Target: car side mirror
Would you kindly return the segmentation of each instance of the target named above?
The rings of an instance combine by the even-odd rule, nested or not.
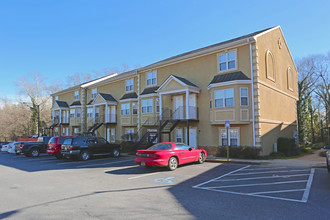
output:
[[[194,149],[190,147],[189,150],[190,151],[192,151]]]
[[[326,150],[330,150],[330,145],[326,146],[324,146],[325,151]]]

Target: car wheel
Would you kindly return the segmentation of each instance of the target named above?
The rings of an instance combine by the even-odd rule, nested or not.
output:
[[[30,153],[31,156],[34,157],[38,157],[40,154],[39,150],[37,148],[33,148]]]
[[[79,156],[79,159],[83,161],[86,161],[90,159],[91,157],[91,156],[90,152],[85,150],[86,151],[82,151]]]
[[[198,159],[198,163],[201,164],[205,162],[205,155],[202,151],[199,155]]]
[[[178,161],[176,157],[171,157],[168,162],[168,169],[172,171],[174,171],[178,166]]]
[[[62,159],[64,157],[62,155],[58,154],[54,156],[58,159]]]
[[[120,151],[118,149],[114,149],[112,153],[113,157],[117,158],[118,157],[120,156]]]

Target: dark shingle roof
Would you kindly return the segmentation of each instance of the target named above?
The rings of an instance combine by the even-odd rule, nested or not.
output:
[[[93,99],[91,100],[87,103],[87,105],[91,105],[91,104],[93,101]]]
[[[210,84],[220,83],[229,81],[240,80],[250,80],[243,72],[239,71],[238,72],[234,72],[225,74],[222,74],[214,76],[214,77]]]
[[[67,108],[70,106],[66,103],[68,102],[62,101],[55,100],[57,101],[55,101],[59,107]]]
[[[117,102],[115,98],[110,94],[99,93],[101,97],[102,96],[106,101],[110,101]]]
[[[156,91],[159,87],[157,85],[156,87],[152,87],[144,89],[144,91],[139,95],[144,95],[149,94],[156,93]]]
[[[129,99],[137,98],[138,97],[136,93],[134,92],[132,93],[128,93],[123,96],[120,100]]]
[[[186,84],[190,86],[197,87],[198,89],[198,86],[197,86],[186,79],[184,78],[173,75],[173,77],[174,77]]]
[[[81,104],[81,102],[79,101],[75,101],[69,106],[80,106]]]

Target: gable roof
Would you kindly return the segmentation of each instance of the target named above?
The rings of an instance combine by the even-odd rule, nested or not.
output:
[[[138,97],[136,93],[134,92],[125,94],[124,95],[120,100],[129,99],[133,99]]]
[[[68,102],[62,101],[55,100],[55,101],[60,108],[69,108],[69,105],[66,103]]]
[[[145,95],[149,94],[156,93],[156,90],[160,87],[158,86],[154,87],[151,87],[144,89],[142,93],[139,95]]]
[[[214,76],[213,80],[209,83],[212,84],[226,82],[230,81],[239,80],[250,80],[243,72],[239,71],[238,72],[234,72],[225,74],[221,74]]]
[[[106,101],[108,101],[117,102],[117,101],[111,94],[99,93],[100,96]]]
[[[81,102],[79,101],[75,101],[69,106],[81,106]]]
[[[197,86],[186,79],[184,78],[173,75],[172,76],[176,78],[185,84],[189,86],[192,86],[198,88],[198,86]]]

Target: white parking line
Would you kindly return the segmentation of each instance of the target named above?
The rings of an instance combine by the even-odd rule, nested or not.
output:
[[[231,174],[232,175],[243,175],[258,174],[268,174],[271,172],[269,171],[265,172],[251,172],[245,173]],[[275,173],[286,172],[296,172],[309,171],[309,169],[300,169],[298,170],[290,170],[278,171],[274,171]]]
[[[306,189],[295,189],[291,190],[284,190],[272,191],[258,192],[252,193],[248,193],[248,195],[252,195],[267,194],[277,193],[290,192],[294,192],[303,191]]]
[[[224,179],[214,180],[218,182],[231,181],[239,181],[248,180],[263,179],[279,178],[287,178],[301,176],[308,176],[311,174],[299,174],[295,175],[290,175],[278,176],[274,176],[258,177],[249,178],[233,179]]]
[[[107,165],[119,163],[130,161],[135,161],[131,159],[129,160],[124,160],[112,162],[97,164],[91,164],[87,165],[77,166],[77,168],[81,168],[90,167],[102,165]]]
[[[130,179],[135,179],[147,176],[158,174],[160,172],[155,172],[157,173],[150,173],[146,174],[133,177],[128,178],[128,179],[132,180]]]
[[[297,181],[288,181],[280,182],[264,183],[250,184],[234,185],[225,186],[209,187],[202,187],[205,188],[216,188],[214,189],[221,188],[225,188],[242,187],[254,186],[269,185],[277,185],[281,184],[294,183],[307,182],[307,180],[301,180]]]
[[[302,200],[303,202],[307,202],[310,190],[312,183],[313,178],[315,170],[316,169],[311,169],[311,171],[306,187]]]
[[[246,171],[263,170],[273,170],[284,169],[288,167],[275,167],[277,168],[273,167],[275,168],[258,168],[244,169]]]

